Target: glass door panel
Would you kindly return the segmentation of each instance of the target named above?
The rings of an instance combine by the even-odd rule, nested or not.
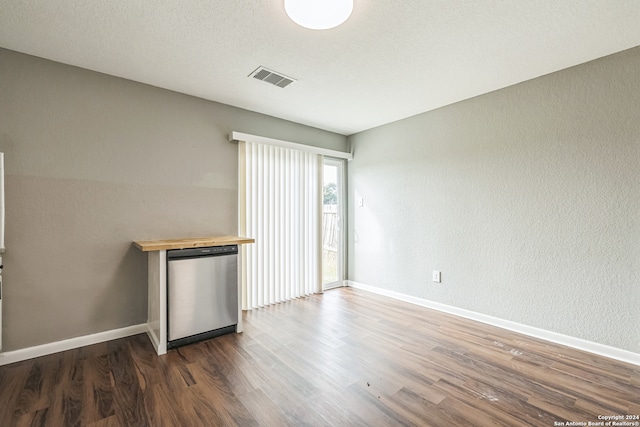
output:
[[[344,278],[344,239],[342,226],[343,216],[343,175],[344,161],[325,158],[323,174],[324,179],[323,186],[323,213],[322,236],[322,266],[323,288],[326,289],[337,286],[341,286]]]

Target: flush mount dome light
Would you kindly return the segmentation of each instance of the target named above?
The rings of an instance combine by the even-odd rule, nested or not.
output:
[[[285,11],[294,22],[306,28],[320,30],[333,28],[341,24],[347,20],[351,14],[353,9],[353,0],[284,0]]]

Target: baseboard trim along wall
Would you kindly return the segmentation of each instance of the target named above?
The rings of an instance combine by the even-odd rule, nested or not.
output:
[[[81,347],[147,332],[148,328],[147,323],[131,326],[78,337],[17,350],[0,353],[0,366],[51,354]]]
[[[323,292],[329,290],[341,287],[349,286],[348,285],[346,282],[349,282],[345,280],[343,281],[341,281],[333,283],[327,286],[323,286]]]
[[[640,366],[640,354],[610,346],[545,330],[463,309],[400,293],[364,284],[346,279],[345,284],[348,286],[417,305],[462,317],[516,332],[591,353]]]
[[[473,320],[541,339],[617,360],[640,366],[640,354],[609,346],[510,321],[459,308],[404,294],[372,286],[349,280],[345,280],[344,285],[402,301]],[[142,333],[150,335],[149,326],[145,323],[64,340],[18,350],[0,353],[0,366],[68,350]]]
[[[158,352],[161,345],[159,337],[155,334],[154,329],[148,324],[146,324],[146,332],[155,350]],[[162,353],[162,354],[166,353],[166,349],[164,349],[164,353]],[[166,343],[165,346],[166,348]]]

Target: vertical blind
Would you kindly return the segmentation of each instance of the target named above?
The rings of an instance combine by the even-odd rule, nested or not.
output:
[[[242,261],[242,310],[248,310],[320,292],[322,288],[321,257],[322,179],[323,155],[287,148],[249,142],[240,142],[239,222],[241,235],[256,239],[254,244],[244,246]]]

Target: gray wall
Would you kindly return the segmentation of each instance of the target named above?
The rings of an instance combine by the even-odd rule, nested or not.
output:
[[[136,324],[146,321],[146,255],[131,247],[132,240],[237,234],[237,145],[227,142],[227,135],[234,130],[346,151],[346,137],[274,118],[6,50],[0,49],[0,151],[5,152],[6,174],[6,253],[4,257],[4,352],[35,345]]]
[[[640,47],[349,137],[355,157],[349,165],[349,278],[358,282],[640,353],[640,72]],[[431,270],[442,270],[442,285],[431,282]],[[354,200],[364,197],[364,207],[355,207]]]

